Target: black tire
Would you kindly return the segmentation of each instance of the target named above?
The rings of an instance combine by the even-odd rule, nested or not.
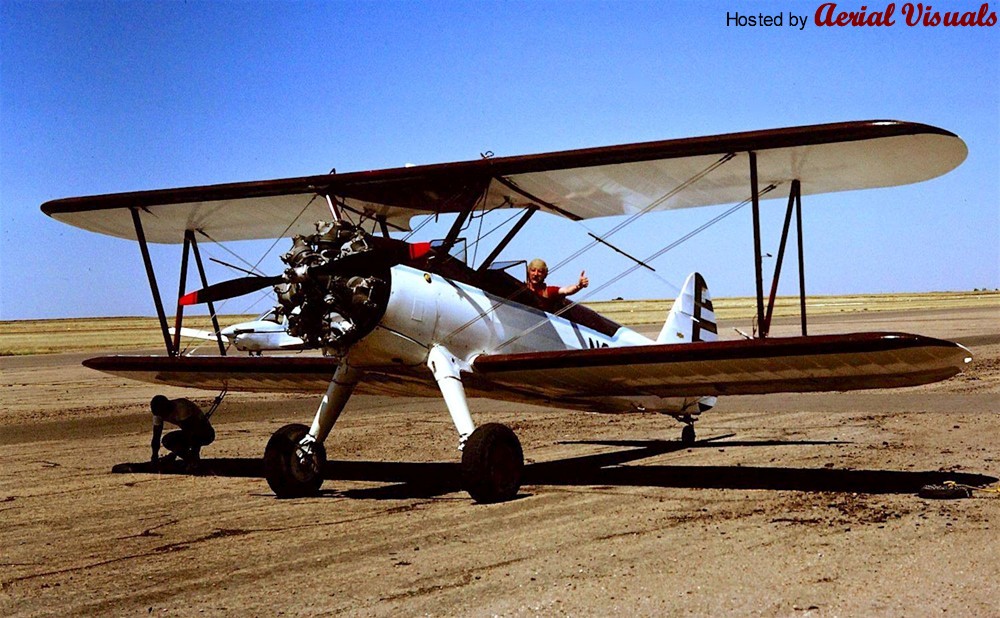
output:
[[[296,453],[300,441],[308,433],[308,428],[300,424],[289,424],[279,429],[271,436],[265,449],[264,460],[265,477],[270,487],[278,498],[294,498],[316,495],[323,482],[323,472],[326,461],[325,447],[321,444],[314,444],[312,462],[307,465],[300,461]]]
[[[496,503],[510,500],[516,497],[520,488],[524,464],[522,447],[515,433],[507,426],[495,423],[490,423],[477,428],[468,439],[463,449],[462,464],[462,473],[463,487],[477,503]]]
[[[694,426],[690,424],[686,424],[682,429],[681,438],[681,443],[686,446],[690,446],[695,443],[696,437]]]

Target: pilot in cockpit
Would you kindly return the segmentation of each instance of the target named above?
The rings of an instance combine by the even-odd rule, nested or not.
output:
[[[536,258],[527,265],[527,278],[526,287],[539,298],[543,309],[551,312],[563,305],[566,297],[576,293],[589,286],[589,280],[586,276],[585,271],[581,272],[577,283],[564,287],[546,285],[546,279],[548,272],[547,264],[543,260]]]

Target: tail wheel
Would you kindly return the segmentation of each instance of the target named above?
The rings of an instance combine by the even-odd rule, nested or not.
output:
[[[523,451],[516,434],[508,427],[502,424],[490,423],[477,428],[469,437],[463,449],[462,464],[463,487],[477,503],[495,503],[514,499],[520,488],[523,469]]]
[[[311,444],[310,453],[303,452],[299,444],[308,432],[308,428],[300,424],[289,424],[279,429],[271,436],[265,449],[264,460],[264,469],[267,482],[278,498],[295,498],[316,495],[323,481],[323,471],[326,461],[325,447],[318,443]]]

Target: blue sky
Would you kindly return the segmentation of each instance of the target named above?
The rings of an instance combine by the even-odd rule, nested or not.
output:
[[[315,174],[471,159],[488,150],[500,156],[848,120],[888,118],[933,124],[959,134],[970,147],[968,161],[945,177],[908,187],[807,197],[804,204],[808,292],[818,294],[1000,288],[1000,27],[982,28],[827,28],[811,23],[819,2],[221,2],[4,2],[0,3],[0,319],[155,314],[136,244],[79,230],[44,217],[39,204],[61,197]],[[750,211],[745,209],[654,262],[656,275],[637,273],[604,289],[592,299],[671,297],[690,270],[701,270],[715,296],[751,295],[754,291]],[[537,216],[504,258],[545,257],[552,265],[587,243],[587,230],[608,230],[616,221],[573,222]],[[615,236],[614,242],[633,255],[648,255],[723,211],[715,207],[651,215]],[[596,248],[549,277],[553,283],[567,283],[585,268],[595,288],[631,264],[607,249]],[[177,285],[180,245],[155,245],[152,254],[168,308]],[[764,202],[764,250],[776,254],[784,201]],[[224,248],[205,244],[202,253],[232,262],[231,249],[254,263],[271,243],[235,243]],[[727,27],[727,13],[786,15],[783,27]],[[263,295],[229,301],[225,312],[263,312],[271,302]],[[980,2],[954,0],[933,5],[948,10],[979,10]],[[285,240],[262,262],[266,271],[278,272]],[[788,11],[811,18],[803,30],[787,27]],[[796,293],[794,270],[785,270],[781,293]],[[443,235],[444,223],[421,230],[426,238]],[[222,267],[211,268],[211,280],[236,276]],[[839,4],[845,10],[859,10],[856,2]]]

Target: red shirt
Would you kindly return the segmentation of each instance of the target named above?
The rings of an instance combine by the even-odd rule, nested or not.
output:
[[[537,290],[529,286],[526,287],[540,300],[539,305],[542,310],[552,313],[556,311],[564,305],[565,295],[561,294],[559,286],[547,286],[543,289]]]

